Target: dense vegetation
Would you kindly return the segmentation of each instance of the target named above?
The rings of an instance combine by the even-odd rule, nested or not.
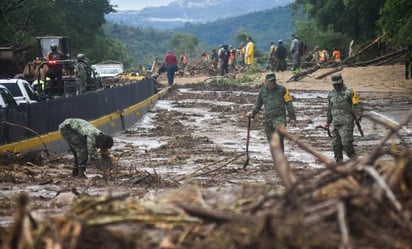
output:
[[[193,57],[204,49],[224,43],[237,46],[245,35],[251,35],[256,42],[257,49],[267,52],[267,41],[281,39],[288,41],[291,33],[295,30],[299,37],[307,43],[310,50],[316,45],[331,50],[334,46],[345,51],[350,41],[355,40],[355,48],[362,46],[384,33],[385,37],[376,49],[375,53],[382,52],[377,50],[397,48],[412,45],[412,0],[296,0],[293,5],[295,26],[291,26],[292,13],[289,7],[276,8],[239,17],[222,20],[205,24],[188,24],[183,28],[173,31],[161,31],[128,27],[123,25],[105,24],[105,15],[114,11],[109,0],[0,0],[0,46],[12,46],[16,48],[31,46],[17,57],[18,61],[22,64],[32,60],[35,55],[36,43],[35,37],[46,35],[64,35],[70,37],[72,54],[84,53],[91,63],[109,59],[123,61],[127,67],[134,67],[139,64],[148,65],[155,55],[162,57],[167,49],[179,53],[184,50]]]
[[[33,60],[36,53],[36,37],[47,35],[56,35],[69,36],[71,45],[72,57],[79,53],[84,53],[91,62],[99,61],[109,59],[116,59],[121,60],[127,63],[132,61],[125,52],[123,45],[118,41],[106,35],[103,31],[102,26],[105,22],[104,15],[114,11],[108,0],[57,0],[53,1],[47,0],[0,0],[0,25],[1,29],[0,42],[0,46],[11,46],[15,48],[30,46],[25,52],[19,54],[17,59],[19,64],[23,65],[27,62]]]
[[[412,45],[412,38],[411,34],[412,26],[412,1],[408,0],[300,0],[296,0],[293,6],[296,10],[304,9],[304,13],[307,15],[308,19],[303,21],[299,20],[296,22],[297,32],[300,37],[304,37],[310,44],[312,48],[316,45],[322,48],[326,48],[330,50],[334,47],[340,48],[346,51],[351,41],[355,41],[355,46],[360,47],[373,40],[379,36],[385,34],[384,38],[375,48],[371,55],[374,55],[385,52],[384,50]]]
[[[155,30],[151,28],[138,28],[109,23],[104,25],[104,30],[107,35],[111,37],[114,37],[125,44],[128,55],[134,59],[133,63],[128,66],[131,68],[135,68],[141,65],[148,67],[156,56],[161,61],[162,61],[166,52],[170,50],[179,55],[184,50],[188,56],[193,57],[196,55],[200,55],[202,51],[206,49],[207,45],[203,44],[197,37],[191,34],[176,32]]]

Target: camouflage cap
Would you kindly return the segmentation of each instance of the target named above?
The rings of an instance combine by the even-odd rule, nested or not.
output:
[[[265,80],[268,81],[275,81],[276,79],[276,77],[274,73],[269,73],[271,74],[268,74],[265,76]]]
[[[334,75],[333,73],[331,77],[332,83],[333,84],[338,84],[343,83],[343,81],[341,73],[334,73]]]

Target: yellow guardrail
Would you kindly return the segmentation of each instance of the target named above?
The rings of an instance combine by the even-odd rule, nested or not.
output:
[[[136,104],[119,111],[110,114],[90,121],[94,126],[99,127],[105,125],[114,126],[116,121],[122,118],[122,116],[127,116],[135,114],[137,118],[141,116],[145,113],[141,113],[140,109],[146,108],[151,109],[160,97],[161,98],[167,94],[170,88],[169,86],[161,91],[142,101]],[[28,139],[0,146],[0,152],[7,152],[5,151],[17,152],[26,151],[46,145],[50,143],[56,142],[62,138],[59,131],[52,132]],[[123,129],[123,127],[118,129],[119,131]]]

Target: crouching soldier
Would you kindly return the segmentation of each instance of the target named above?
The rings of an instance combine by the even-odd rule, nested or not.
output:
[[[72,176],[77,176],[81,177],[85,176],[86,165],[89,157],[92,164],[105,172],[113,166],[113,163],[109,154],[108,151],[113,145],[113,138],[110,136],[105,134],[87,121],[82,119],[72,118],[64,120],[59,126],[59,130],[62,136],[67,142],[70,149],[74,156],[74,164],[72,172]],[[97,149],[100,149],[101,157],[99,157]]]

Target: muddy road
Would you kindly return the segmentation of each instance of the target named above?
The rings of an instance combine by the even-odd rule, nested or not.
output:
[[[188,186],[196,186],[203,190],[203,198],[211,205],[215,203],[231,205],[239,195],[255,195],[262,189],[274,187],[282,189],[278,174],[274,167],[262,125],[262,110],[252,122],[249,149],[250,160],[246,170],[242,169],[246,159],[246,142],[247,120],[243,115],[251,109],[259,89],[259,85],[217,86],[205,84],[187,84],[174,86],[170,93],[156,104],[153,109],[131,128],[117,135],[112,153],[117,159],[117,165],[108,177],[103,177],[100,171],[89,167],[87,171],[88,179],[71,178],[71,155],[54,155],[42,165],[29,164],[0,166],[0,225],[5,226],[11,223],[16,196],[24,191],[30,196],[33,214],[38,220],[64,213],[79,196],[126,195],[135,200],[154,200],[165,195],[176,200],[186,200],[187,196],[178,194],[168,195],[168,191]],[[322,153],[329,158],[333,159],[330,140],[326,132],[314,127],[325,124],[327,90],[292,90],[296,115],[298,120],[296,127],[287,127],[289,132]],[[410,109],[412,102],[411,96],[403,94],[364,91],[360,93],[366,112],[373,111],[380,113],[396,121],[400,121]],[[295,169],[300,181],[313,180],[318,176],[317,172],[325,167],[315,157],[302,150],[293,142],[285,140],[285,153],[291,167]],[[355,130],[355,148],[360,157],[369,154],[384,135],[386,128],[365,118],[361,121],[365,137]],[[410,145],[412,141],[411,123],[400,131],[405,141]]]

